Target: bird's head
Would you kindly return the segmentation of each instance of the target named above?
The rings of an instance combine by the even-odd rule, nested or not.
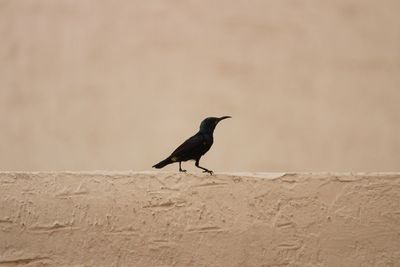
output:
[[[200,125],[200,131],[203,132],[213,132],[217,124],[221,121],[228,118],[231,118],[231,116],[224,116],[219,118],[217,117],[209,117],[203,120]]]

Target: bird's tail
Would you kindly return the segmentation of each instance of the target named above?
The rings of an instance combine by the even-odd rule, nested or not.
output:
[[[173,163],[173,162],[170,158],[169,156],[168,158],[158,163],[151,167],[159,169],[164,167],[169,164]]]

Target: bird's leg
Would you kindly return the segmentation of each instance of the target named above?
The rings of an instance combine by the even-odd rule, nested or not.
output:
[[[182,169],[181,166],[181,162],[179,162],[179,171],[182,172],[186,172],[186,170]]]
[[[208,174],[213,175],[213,171],[211,170],[209,170],[203,167],[199,166],[199,160],[201,159],[197,159],[195,163],[195,166],[203,170],[203,172],[210,173]]]

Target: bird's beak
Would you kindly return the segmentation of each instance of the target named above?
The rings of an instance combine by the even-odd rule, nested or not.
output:
[[[229,118],[233,118],[230,116],[222,116],[224,117],[220,117],[217,122],[217,123],[223,120]]]

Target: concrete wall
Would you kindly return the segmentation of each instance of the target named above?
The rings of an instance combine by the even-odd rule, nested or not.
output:
[[[147,170],[198,129],[200,121],[207,116],[231,115],[235,118],[217,128],[215,146],[205,158],[206,165],[218,166],[219,170],[240,171],[400,171],[400,15],[400,0],[339,0],[335,1],[303,0],[271,1],[267,0],[171,1],[28,0],[24,1],[0,0],[0,170]]]
[[[338,173],[304,174],[219,174],[214,176],[190,174],[158,173],[69,173],[65,172],[43,173],[2,172],[0,176],[0,266],[216,266],[400,266],[400,174],[342,174]]]

